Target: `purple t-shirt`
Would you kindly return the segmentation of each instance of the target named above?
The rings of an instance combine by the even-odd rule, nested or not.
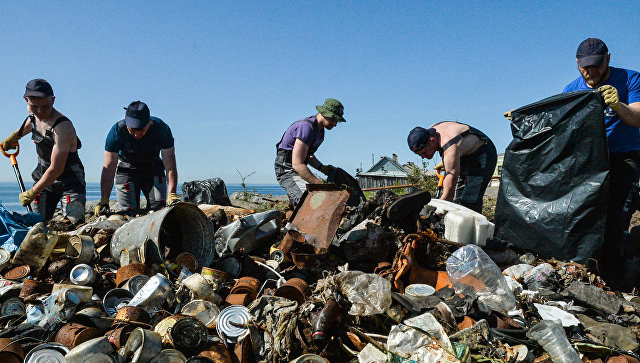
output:
[[[309,146],[309,155],[313,155],[324,140],[324,129],[318,126],[315,116],[311,116],[295,122],[285,131],[282,139],[278,145],[278,149],[288,150],[292,150],[296,139],[300,139],[304,143]]]

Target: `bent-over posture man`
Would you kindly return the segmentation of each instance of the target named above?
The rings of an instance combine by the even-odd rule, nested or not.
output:
[[[428,130],[417,126],[410,132],[407,139],[409,148],[423,158],[431,159],[437,151],[443,159],[445,174],[440,199],[452,201],[480,213],[482,212],[483,196],[494,172],[497,161],[497,153],[494,144],[484,133],[468,125],[451,121],[445,121],[432,125]]]
[[[295,122],[286,130],[281,139],[276,145],[277,153],[274,167],[278,182],[287,192],[288,197],[293,205],[297,204],[306,189],[306,183],[319,184],[323,181],[315,176],[307,166],[309,165],[327,175],[336,168],[330,165],[324,165],[315,157],[315,153],[324,140],[325,129],[330,130],[340,122],[347,122],[343,117],[344,108],[341,102],[335,99],[327,98],[322,106],[316,106],[318,113],[314,116],[310,116]]]
[[[115,178],[117,199],[121,210],[128,213],[137,213],[140,209],[140,191],[144,194],[147,201],[147,209],[157,210],[180,200],[176,192],[178,178],[176,165],[174,141],[170,128],[161,119],[151,116],[148,106],[144,102],[134,101],[126,109],[125,119],[121,120],[114,125],[108,133],[105,145],[104,162],[101,177],[101,199],[94,212],[96,215],[109,213],[109,197]]]

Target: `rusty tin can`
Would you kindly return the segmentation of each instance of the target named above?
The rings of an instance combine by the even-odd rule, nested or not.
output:
[[[229,294],[226,298],[225,302],[229,305],[240,305],[247,306],[253,301],[248,293],[244,293],[240,294]]]
[[[200,352],[199,356],[209,358],[215,362],[224,363],[232,363],[231,356],[227,348],[224,344],[218,343],[208,347],[208,348]]]
[[[118,311],[115,317],[114,321],[112,325],[114,327],[121,323],[126,323],[135,325],[139,325],[141,324],[145,326],[149,325],[150,321],[150,317],[146,310],[136,306],[122,306]]]
[[[125,266],[120,267],[116,274],[116,286],[121,287],[132,277],[138,275],[146,275],[147,271],[146,265],[142,263],[133,263]]]
[[[90,327],[75,323],[70,323],[63,325],[58,332],[55,339],[56,342],[64,345],[68,348],[71,349],[80,344],[91,339],[101,336],[100,332],[98,329]]]
[[[29,279],[25,279],[19,293],[18,297],[22,299],[28,299],[35,296],[47,294],[52,292],[53,285],[48,283],[42,283],[35,280]]]
[[[20,362],[24,359],[25,355],[22,347],[19,342],[9,338],[0,338],[0,348],[2,348],[0,351],[0,361],[5,362]]]
[[[232,288],[230,292],[232,294],[240,294],[247,293],[251,298],[251,300],[255,300],[257,296],[260,286],[260,281],[257,279],[249,276],[245,276],[238,279]]]
[[[278,246],[277,249],[281,251],[285,254],[288,254],[294,247],[306,242],[305,238],[303,234],[295,230],[288,230],[283,239]]]
[[[186,363],[187,359],[184,354],[179,351],[175,349],[164,349],[153,358],[149,363]]]
[[[278,288],[275,292],[275,296],[283,297],[292,300],[297,301],[299,305],[305,302],[307,298],[311,295],[311,291],[308,284],[303,280],[299,278],[291,278],[285,282],[285,284]]]
[[[131,325],[124,325],[109,331],[105,334],[110,342],[118,349],[122,348],[126,343],[130,335],[136,328],[135,326]]]

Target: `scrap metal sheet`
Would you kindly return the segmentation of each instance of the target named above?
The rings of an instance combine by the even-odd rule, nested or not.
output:
[[[348,200],[350,195],[348,189],[331,184],[308,184],[307,188],[295,210],[291,220],[298,230],[306,235],[307,243],[313,246],[317,252],[327,251],[338,228]]]

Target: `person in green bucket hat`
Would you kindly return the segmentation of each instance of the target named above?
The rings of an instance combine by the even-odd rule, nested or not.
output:
[[[281,139],[276,145],[277,153],[274,167],[277,179],[280,185],[285,189],[292,204],[296,205],[306,189],[306,184],[318,184],[324,182],[311,172],[309,165],[326,175],[335,170],[335,166],[323,164],[315,157],[315,153],[324,140],[325,129],[330,131],[340,122],[346,122],[343,116],[344,108],[341,102],[332,98],[327,98],[323,105],[316,106],[318,113],[294,122],[284,133]]]

